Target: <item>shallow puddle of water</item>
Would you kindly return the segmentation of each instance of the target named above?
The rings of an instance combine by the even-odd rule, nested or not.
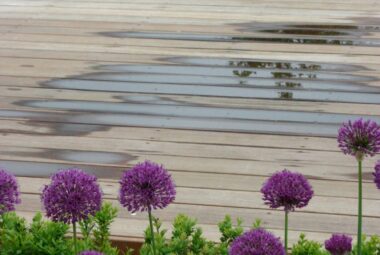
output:
[[[59,154],[59,157],[64,160],[76,162],[89,162],[101,164],[119,164],[123,163],[127,160],[131,159],[125,155],[116,153],[103,152],[81,151],[75,151],[69,150],[71,151],[64,151]]]
[[[342,72],[350,72],[362,70],[366,70],[363,67],[355,65],[346,65],[329,63],[309,62],[288,61],[268,60],[235,59],[215,58],[189,57],[174,57],[170,58],[165,58],[161,60],[166,61],[171,63],[180,64],[185,64],[195,66],[210,66],[217,67],[221,66],[226,67],[241,67],[263,69],[269,69],[290,70],[299,71],[297,70],[308,71],[319,71]]]
[[[380,46],[380,41],[375,39],[358,39],[352,38],[352,39],[329,37],[320,35],[316,37],[302,37],[293,35],[293,37],[281,37],[247,36],[220,35],[184,33],[163,32],[113,32],[109,33],[102,33],[105,35],[120,38],[132,38],[151,39],[174,40],[197,41],[233,42],[254,42],[277,43],[300,44],[313,44],[332,45],[355,46],[359,46],[376,47]]]
[[[0,167],[5,168],[13,173],[18,176],[33,177],[49,177],[59,169],[64,169],[73,167],[77,167],[87,172],[95,175],[99,178],[113,178],[117,179],[121,177],[123,170],[121,167],[111,167],[109,166],[105,167],[84,165],[80,165],[76,166],[71,164],[61,164],[47,163],[15,161],[6,161],[2,160],[0,163]]]
[[[50,82],[49,86],[54,88],[78,90],[119,92],[140,93],[146,93],[180,95],[211,96],[237,98],[275,99],[279,97],[279,92],[283,92],[278,88],[256,88],[229,86],[189,85],[184,84],[180,85],[176,84],[154,83],[141,83],[108,81],[86,80],[65,79]],[[333,102],[363,103],[370,104],[376,104],[380,103],[380,94],[372,93],[359,93],[336,91],[317,91],[293,90],[293,100]]]
[[[252,67],[247,63],[242,61],[240,62],[230,62],[230,67],[206,66],[195,66],[173,65],[125,65],[103,66],[99,69],[105,71],[97,74],[81,76],[85,78],[96,75],[100,76],[107,75],[107,70],[115,72],[110,75],[124,75],[127,79],[137,74],[149,74],[149,78],[152,75],[157,74],[169,76],[170,75],[191,75],[204,79],[205,77],[230,77],[259,78],[285,78],[289,79],[322,80],[356,81],[369,81],[373,80],[372,78],[344,73],[331,73],[324,71],[312,70],[310,66],[310,71],[294,70],[290,70],[279,68],[266,68]],[[176,79],[167,78],[173,81]],[[191,78],[186,78],[191,82]]]

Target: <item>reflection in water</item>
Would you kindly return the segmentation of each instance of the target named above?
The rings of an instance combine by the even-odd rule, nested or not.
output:
[[[321,66],[322,65],[309,63],[291,62],[282,62],[260,61],[229,61],[229,66],[236,67],[256,68],[261,69],[280,69],[295,70],[314,71],[318,71],[322,69]]]
[[[139,32],[105,32],[100,34],[118,38],[137,38],[148,39],[171,40],[201,41],[214,42],[257,42],[276,43],[299,44],[312,44],[335,45],[340,45],[376,47],[380,46],[380,41],[372,38],[360,38],[360,36],[356,36],[348,38],[342,36],[340,37],[332,35],[317,35],[291,34],[283,35],[282,37],[264,36],[240,36],[230,35],[208,34],[185,33],[165,32],[158,31],[152,32]],[[275,34],[283,34],[278,32],[285,30],[271,30]],[[252,31],[262,32],[256,28]],[[269,29],[264,31],[270,31]]]
[[[297,70],[320,70],[322,66],[314,64],[307,64],[303,63],[297,64],[277,62],[276,63],[266,62],[239,61],[230,61],[230,66],[234,67],[259,68],[273,68]],[[289,90],[294,89],[298,89],[302,88],[302,83],[298,82],[288,81],[288,79],[310,79],[314,80],[318,78],[316,73],[301,73],[274,71],[271,74],[273,79],[275,79],[274,85],[281,89]],[[254,73],[250,70],[238,69],[231,72],[236,76],[240,78],[247,78]],[[279,91],[278,94],[280,99],[293,99],[293,92],[287,91]],[[243,79],[244,80],[239,80],[239,84],[244,84],[248,81]],[[283,81],[275,81],[283,78]]]
[[[286,29],[264,29],[259,31],[262,32],[268,33],[283,34],[287,34],[306,35],[316,35],[335,36],[342,36],[349,35],[349,33],[345,32],[336,31],[332,30],[327,30],[299,29],[288,29],[284,28]]]

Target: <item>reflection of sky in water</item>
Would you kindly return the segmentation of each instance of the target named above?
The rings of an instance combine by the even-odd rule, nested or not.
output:
[[[120,82],[89,80],[65,79],[63,80],[56,80],[49,83],[50,87],[65,89],[72,89],[95,91],[142,93],[169,94],[205,96],[212,96],[269,99],[278,98],[278,94],[279,90],[275,88],[259,88],[228,86],[217,86],[197,85],[154,83]],[[297,100],[338,102],[359,103],[376,104],[380,103],[380,94],[368,92],[358,93],[339,91],[322,91],[293,90],[293,99]]]

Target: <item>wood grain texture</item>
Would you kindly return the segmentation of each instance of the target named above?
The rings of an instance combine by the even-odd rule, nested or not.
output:
[[[16,210],[30,220],[34,212],[41,210],[39,194],[49,175],[59,168],[78,166],[98,176],[106,199],[119,207],[117,200],[118,180],[123,170],[140,161],[148,159],[164,164],[172,175],[177,185],[178,196],[174,204],[155,214],[163,220],[165,228],[171,229],[170,223],[177,214],[185,212],[192,217],[196,217],[206,236],[216,241],[220,238],[216,224],[227,214],[244,219],[244,228],[250,227],[255,218],[261,218],[265,227],[282,237],[283,212],[269,209],[261,201],[260,187],[273,172],[286,168],[306,174],[314,188],[315,196],[308,207],[290,214],[290,241],[294,243],[301,232],[321,242],[334,232],[346,233],[354,236],[356,231],[356,161],[338,150],[335,136],[341,122],[359,116],[380,121],[380,2],[372,0],[323,0],[311,1],[287,0],[192,0],[130,0],[126,1],[104,0],[2,0],[0,7],[0,165],[16,173],[20,182],[23,202]],[[372,180],[373,166],[378,156],[364,161],[364,229],[367,234],[378,234],[380,195]],[[120,213],[112,227],[112,239],[141,241],[147,222],[145,214],[131,215],[120,207]]]

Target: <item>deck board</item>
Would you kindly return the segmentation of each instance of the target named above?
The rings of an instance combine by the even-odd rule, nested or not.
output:
[[[373,0],[321,0],[309,2],[294,0],[204,0],[130,0],[121,2],[112,0],[3,0],[0,4],[0,164],[19,175],[23,202],[17,209],[20,214],[30,219],[35,211],[41,210],[39,194],[49,175],[59,168],[77,166],[98,175],[106,198],[117,206],[117,182],[123,170],[144,159],[150,159],[164,164],[171,172],[177,184],[178,194],[175,203],[157,214],[168,228],[176,214],[183,212],[197,218],[207,237],[218,241],[217,224],[226,213],[242,218],[247,229],[256,218],[261,218],[265,227],[282,237],[282,212],[268,209],[261,200],[260,186],[275,171],[287,168],[301,172],[310,179],[316,194],[309,206],[292,214],[290,220],[290,241],[295,242],[301,231],[321,242],[334,232],[356,235],[356,176],[355,160],[340,153],[336,143],[336,132],[341,121],[362,116],[380,121],[380,34],[379,19],[380,2]],[[380,195],[372,181],[371,171],[376,158],[364,161],[364,229],[367,234],[378,234]],[[145,214],[132,215],[120,207],[120,214],[112,228],[112,238],[119,240],[141,240],[147,223]]]

